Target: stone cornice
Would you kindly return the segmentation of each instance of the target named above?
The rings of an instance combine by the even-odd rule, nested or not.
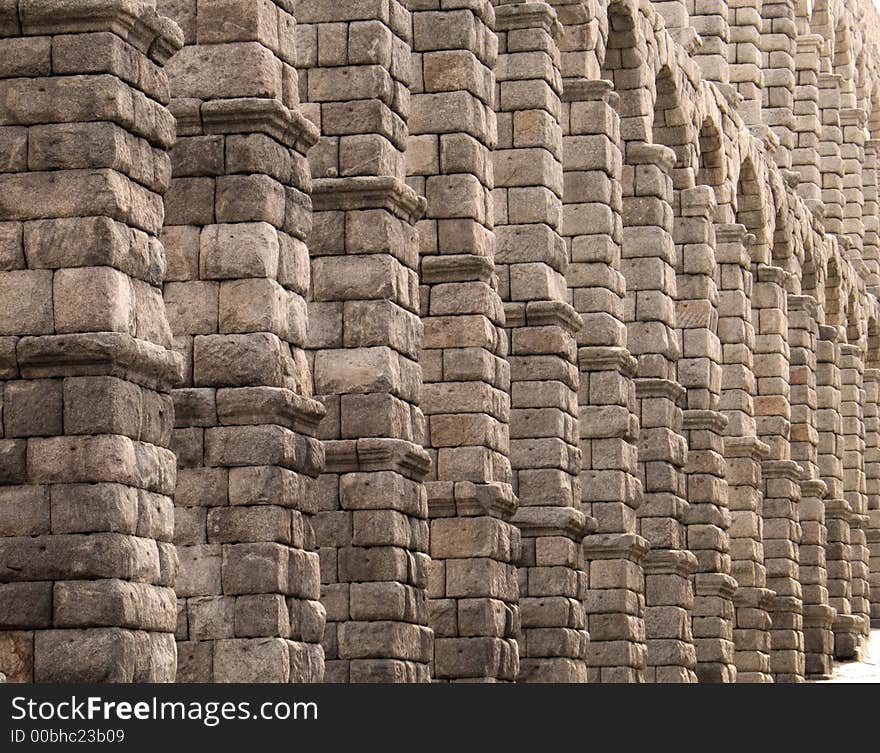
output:
[[[511,520],[520,530],[521,534],[526,537],[549,536],[563,536],[579,542],[589,533],[595,530],[596,521],[575,508],[569,507],[522,506],[517,509]]]
[[[670,380],[658,378],[636,378],[635,381],[637,398],[666,398],[675,402],[679,400],[686,394],[686,390],[682,385],[677,382]]]
[[[796,42],[799,52],[813,53],[818,54],[824,44],[824,38],[819,34],[806,34],[802,35],[797,35]],[[818,59],[817,61],[817,68],[818,66]]]
[[[755,436],[747,437],[724,437],[724,444],[725,455],[731,457],[748,457],[758,460],[762,460],[768,456],[770,451],[770,447]]]
[[[836,610],[828,604],[804,604],[803,609],[804,621],[804,627],[816,627],[830,630],[836,615]]]
[[[804,472],[802,467],[794,461],[790,460],[765,459],[762,463],[762,475],[766,478],[783,478],[798,482]]]
[[[761,264],[757,265],[757,281],[773,283],[782,286],[785,282],[788,275],[787,271],[781,267]]]
[[[587,536],[583,541],[583,550],[586,560],[603,560],[622,559],[637,563],[641,561],[650,548],[648,541],[639,535],[632,533],[600,533]]]
[[[867,122],[867,112],[862,108],[855,107],[857,108],[840,108],[840,119],[841,125],[854,125],[860,127],[864,127]]]
[[[274,99],[240,98],[204,101],[196,99],[178,98],[170,103],[169,108],[177,121],[177,136],[196,136],[204,134],[239,134],[264,133],[279,142],[304,154],[317,143],[319,137],[318,128],[299,113],[289,109],[280,102]]]
[[[650,144],[643,142],[626,142],[626,157],[628,165],[641,165],[645,164],[656,165],[667,173],[672,169],[676,161],[676,154],[672,149],[660,144]]]
[[[320,423],[326,412],[323,404],[316,400],[298,394],[289,389],[265,387],[219,389],[216,394],[217,413],[220,425],[257,425],[276,424],[310,436],[315,436]]]
[[[158,345],[123,333],[100,332],[32,337],[23,337],[17,344],[16,351],[18,367],[23,378],[28,379],[79,376],[115,376],[155,389],[169,389],[181,380],[183,372],[183,355]]]
[[[505,520],[509,520],[517,510],[518,502],[510,484],[498,482],[486,483],[477,483],[469,481],[459,482],[427,482],[429,516],[433,518],[459,516],[474,516],[487,515]]]
[[[731,223],[729,224],[719,224],[715,226],[716,239],[717,243],[737,243],[744,244],[748,233],[746,226],[738,223]]]
[[[430,469],[431,461],[426,451],[420,446],[404,440],[381,438],[368,438],[355,440],[332,440],[324,442],[326,459],[325,464],[325,471],[331,473],[344,473],[366,471],[397,471],[408,478],[418,481],[422,480]]]
[[[491,0],[457,0],[453,7],[456,9],[466,9],[471,11],[484,22],[487,26],[494,27],[496,20],[496,10],[493,5]]]
[[[525,322],[527,326],[560,326],[571,334],[576,334],[583,326],[583,319],[570,304],[562,301],[531,301],[526,303],[525,310]]]
[[[694,578],[695,594],[699,596],[719,596],[723,598],[729,599],[733,598],[738,588],[737,580],[730,575],[722,573],[697,573]]]
[[[651,549],[645,556],[642,562],[645,575],[663,574],[668,575],[675,574],[686,578],[697,570],[698,562],[695,555],[689,551],[685,550]]]
[[[682,424],[684,430],[705,430],[712,431],[719,435],[723,434],[729,422],[729,418],[721,412],[713,410],[701,410],[691,409],[683,411],[683,419]]]
[[[614,91],[612,82],[604,79],[596,80],[584,79],[565,79],[562,97],[563,102],[576,102],[603,101],[615,107],[619,100],[619,94]]]
[[[802,498],[809,497],[823,499],[827,493],[828,486],[822,479],[817,478],[813,479],[804,479],[800,480],[801,494]]]
[[[861,359],[863,353],[862,349],[859,345],[847,343],[842,343],[840,346],[840,352],[842,356],[849,356],[856,357]]]
[[[495,31],[500,32],[540,28],[552,35],[555,40],[563,34],[563,26],[558,20],[556,10],[546,3],[533,3],[519,2],[506,5],[499,5],[495,7]]]
[[[240,99],[210,100],[202,103],[200,109],[202,124],[205,133],[222,134],[263,132],[282,143],[303,153],[317,143],[319,136],[318,128],[299,113],[289,109],[280,102],[272,99],[242,98]]]
[[[851,507],[845,499],[839,498],[825,498],[824,503],[826,518],[844,520],[848,521],[853,512]]]
[[[616,370],[629,377],[634,376],[637,371],[637,362],[626,348],[619,347],[587,346],[578,349],[578,364],[580,370],[586,372]]]
[[[326,178],[313,180],[312,197],[314,211],[344,211],[374,209],[385,209],[413,225],[423,216],[427,207],[427,201],[405,183],[396,178],[388,176],[364,176],[362,177]]]
[[[163,64],[184,45],[183,31],[170,19],[159,15],[155,8],[142,0],[68,0],[61,2],[54,0],[32,0],[19,6],[19,18],[23,34],[29,35],[49,35],[108,31],[124,39],[159,64]]]
[[[483,281],[489,283],[494,273],[494,266],[491,260],[485,257],[469,254],[457,254],[453,255],[445,255],[423,256],[421,263],[422,272],[421,279],[423,283],[433,284],[451,282]]]

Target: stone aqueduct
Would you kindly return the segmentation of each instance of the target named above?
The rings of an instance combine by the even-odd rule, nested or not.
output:
[[[880,19],[866,0],[524,0],[0,0],[0,669],[8,681],[302,681],[789,682],[829,674],[832,659],[857,657],[872,619],[880,619],[880,206]]]

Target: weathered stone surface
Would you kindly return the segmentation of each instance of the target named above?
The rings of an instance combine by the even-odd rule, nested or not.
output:
[[[170,349],[172,341],[161,293],[166,264],[159,237],[164,215],[163,196],[170,179],[168,150],[175,135],[163,63],[179,46],[178,30],[148,2],[119,0],[95,6],[72,3],[50,9],[43,3],[20,3],[15,11],[21,29],[3,29],[0,95],[4,103],[0,249],[2,253],[0,331],[9,344],[3,387],[3,438],[0,443],[0,595],[4,617],[0,626],[0,671],[13,681],[58,682],[172,682],[176,671],[174,640],[177,612],[173,588],[179,559],[172,543],[176,462],[171,450],[172,406],[169,393],[179,364]]]
[[[185,682],[797,682],[830,674],[833,658],[857,658],[880,609],[880,234],[877,14],[865,0],[834,0],[827,6],[659,2],[606,10],[571,0],[449,2],[386,0],[111,0],[59,3],[21,0],[0,3],[0,674],[6,681]]]

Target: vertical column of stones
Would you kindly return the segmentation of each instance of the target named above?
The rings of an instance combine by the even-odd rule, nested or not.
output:
[[[739,104],[738,111],[747,126],[753,126],[761,124],[763,76],[762,72],[763,58],[761,50],[762,4],[760,0],[728,0],[728,14],[730,42],[728,49],[728,57],[730,82],[745,100]]]
[[[794,129],[795,57],[797,30],[795,15],[794,0],[763,0],[761,7],[762,23],[761,45],[763,61],[763,99],[762,118],[779,140],[779,145],[772,155],[776,163],[782,168],[791,168],[791,152],[795,145]]]
[[[754,400],[757,436],[770,447],[769,457],[762,462],[763,490],[763,545],[768,588],[775,592],[771,612],[771,670],[776,682],[795,682],[804,680],[803,603],[798,571],[800,531],[798,510],[800,466],[791,459],[790,444],[791,419],[787,297],[784,285],[787,273],[780,267],[758,264],[755,272],[752,296],[752,314],[757,326],[754,350],[754,369],[756,380],[756,396]]]
[[[429,146],[433,156],[422,161],[415,154],[409,162],[410,182],[423,187],[428,201],[428,217],[420,223],[422,307],[425,337],[421,359],[425,378],[423,408],[428,417],[432,469],[428,483],[432,562],[429,580],[431,624],[436,634],[433,673],[435,680],[513,681],[518,675],[517,635],[519,631],[517,570],[520,545],[519,530],[508,522],[516,507],[508,455],[509,381],[503,311],[494,274],[495,243],[490,193],[493,183],[491,152],[497,137],[492,101],[497,44],[494,13],[489,1],[438,11],[436,2],[412,2],[414,31],[414,75],[409,148],[420,153]]]
[[[831,71],[839,76],[840,94],[840,106],[842,110],[856,107],[857,102],[856,83],[856,71],[853,56],[853,47],[849,29],[839,23],[834,33],[834,45],[828,45],[832,53],[830,63]]]
[[[868,281],[869,291],[873,285],[880,284],[880,194],[878,194],[878,146],[880,142],[873,139],[867,139],[864,143],[864,158],[861,164],[862,172],[862,186],[861,195],[863,200],[862,211],[862,223],[864,230],[862,257],[872,276]]]
[[[164,251],[158,239],[170,172],[167,152],[175,137],[164,64],[181,45],[180,30],[147,2],[106,1],[99,14],[84,3],[5,3],[0,18],[0,123],[4,167],[0,180],[2,408],[0,503],[0,670],[10,682],[173,682],[176,668],[174,583],[178,566],[172,540],[175,461],[170,449],[172,408],[169,390],[180,369],[162,301]]]
[[[311,226],[310,178],[305,151],[318,139],[315,128],[298,113],[294,20],[288,3],[263,1],[186,4],[164,2],[185,31],[187,46],[171,61],[172,109],[178,121],[178,142],[173,155],[174,178],[167,199],[165,238],[170,263],[165,297],[177,349],[185,356],[185,377],[174,394],[175,416],[174,447],[178,454],[179,481],[175,498],[176,542],[182,570],[178,583],[180,680],[187,682],[314,682],[323,678],[324,660],[320,643],[325,622],[320,597],[319,561],[310,520],[316,504],[316,481],[325,456],[315,430],[324,410],[311,396],[312,380],[306,357],[306,296],[310,273],[306,238]]]
[[[560,51],[560,69],[564,80],[600,80],[598,45],[603,43],[600,31],[600,20],[589,0],[547,0],[555,10],[559,21],[563,27],[562,35],[557,41]]]
[[[694,50],[693,58],[699,66],[704,80],[726,85],[730,83],[730,69],[728,64],[729,52],[730,30],[728,22],[729,14],[727,0],[687,0],[687,7],[690,23],[701,39],[701,44]]]
[[[810,296],[788,295],[788,329],[790,348],[790,368],[789,372],[791,411],[790,445],[792,459],[802,467],[798,508],[801,536],[799,548],[799,579],[802,589],[805,674],[811,677],[830,676],[833,658],[833,638],[832,625],[835,612],[829,605],[825,553],[826,531],[824,505],[826,486],[819,475],[818,456],[816,359],[818,330],[816,301]]]
[[[697,46],[697,31],[693,28],[689,16],[689,2],[685,0],[652,0],[652,6],[663,19],[665,27],[676,42],[681,45],[689,52]]]
[[[852,576],[849,520],[851,510],[844,496],[842,451],[841,384],[839,361],[838,328],[821,324],[817,349],[817,371],[818,395],[817,428],[819,435],[819,468],[828,491],[824,502],[827,533],[826,562],[829,603],[836,611],[833,627],[835,657],[841,659],[855,656],[859,640],[860,626],[851,609]]]
[[[820,116],[818,79],[819,73],[819,53],[823,43],[821,35],[799,35],[796,41],[796,55],[795,59],[797,82],[794,94],[794,118],[793,127],[796,133],[792,155],[792,169],[801,177],[796,192],[813,207],[818,207],[821,202],[822,175],[819,156],[820,138]]]
[[[419,406],[422,377],[418,361],[422,338],[418,291],[418,241],[415,226],[425,204],[405,182],[411,17],[402,3],[340,3],[333,0],[300,0],[296,5],[301,54],[301,89],[309,117],[319,126],[323,139],[310,155],[314,182],[315,227],[310,240],[313,261],[310,346],[313,352],[315,390],[329,411],[321,430],[327,462],[320,484],[316,533],[321,556],[322,598],[329,619],[324,641],[328,679],[337,682],[428,682],[432,647],[427,608],[428,534],[426,493],[423,481],[429,462],[423,449],[424,419]]]
[[[843,191],[844,203],[841,233],[850,240],[853,248],[861,255],[865,233],[865,226],[863,220],[865,198],[863,191],[863,164],[865,160],[865,126],[866,114],[864,110],[856,108],[848,108],[841,111],[840,120],[842,133],[841,152],[843,167]]]
[[[861,619],[860,629],[864,635],[868,635],[870,624],[869,557],[865,534],[868,522],[867,491],[865,469],[865,431],[864,414],[865,392],[863,382],[864,367],[861,346],[853,344],[843,344],[840,348],[841,404],[843,458],[844,496],[852,512],[850,518],[850,530],[852,589],[851,605],[853,614]]]
[[[871,626],[876,627],[880,617],[880,406],[880,369],[870,368],[864,372],[865,398],[864,418],[866,439],[865,456],[866,484],[868,508],[868,525],[865,533],[867,546],[869,550],[869,593],[871,613]]]
[[[716,207],[714,190],[707,186],[698,186],[680,193],[682,220],[674,226],[674,239],[678,247],[676,322],[682,345],[682,357],[678,362],[678,380],[687,391],[683,421],[688,447],[687,462],[684,469],[687,501],[687,545],[697,558],[697,569],[692,578],[695,596],[692,623],[697,662],[696,673],[700,682],[735,682],[736,670],[733,660],[733,633],[735,580],[730,576],[729,517],[722,438],[728,419],[718,411],[721,383],[721,344],[717,332],[718,323],[714,218]]]
[[[565,82],[562,124],[564,131],[564,211],[563,231],[568,249],[567,281],[573,304],[585,324],[577,333],[579,382],[578,402],[583,512],[596,520],[596,531],[583,540],[590,586],[585,601],[590,639],[587,662],[591,682],[642,682],[645,676],[644,578],[640,563],[648,544],[636,531],[636,510],[642,499],[637,470],[637,424],[634,376],[636,364],[626,348],[624,309],[625,280],[620,272],[621,213],[619,117],[614,107],[618,99],[610,82],[576,79]]]
[[[639,468],[645,496],[638,513],[640,533],[652,546],[644,560],[646,609],[645,618],[648,653],[648,682],[688,682],[696,679],[694,671],[696,659],[691,628],[690,611],[693,607],[693,592],[689,576],[697,564],[693,554],[686,550],[684,475],[687,447],[682,431],[682,387],[676,380],[676,363],[681,353],[675,326],[675,248],[672,237],[671,170],[676,156],[668,147],[632,142],[626,146],[627,163],[623,172],[623,218],[622,269],[627,283],[626,314],[629,348],[639,362],[636,384],[640,424],[639,447]]]
[[[729,418],[724,445],[731,519],[730,531],[731,572],[738,585],[735,597],[736,621],[734,631],[735,655],[738,682],[770,682],[770,608],[772,592],[767,589],[763,550],[762,489],[761,461],[769,454],[769,447],[757,438],[754,414],[755,377],[753,369],[754,336],[750,301],[752,293],[752,275],[748,247],[751,238],[742,225],[716,225],[716,258],[720,267],[719,318],[718,332],[722,343],[722,392],[719,408]]]
[[[764,498],[763,503],[763,543],[768,587],[775,593],[770,606],[771,671],[775,682],[803,682],[805,678],[802,587],[799,578],[799,542],[801,537],[799,520],[800,480],[800,466],[790,460],[765,460],[762,465]]]
[[[524,3],[495,3],[499,50],[496,73],[499,94],[497,103],[498,147],[494,153],[495,187],[493,198],[497,244],[496,267],[508,330],[511,387],[510,450],[515,490],[520,504],[513,519],[522,534],[522,552],[519,567],[521,631],[519,681],[587,682],[587,636],[583,603],[587,586],[582,550],[586,519],[580,508],[576,347],[574,335],[582,323],[569,302],[565,278],[567,262],[566,246],[559,232],[562,219],[562,151],[560,58],[556,38],[561,30],[554,10],[545,2]]]
[[[823,220],[825,229],[829,232],[839,234],[842,230],[844,198],[843,191],[843,161],[841,157],[842,130],[840,126],[840,75],[820,73],[818,79],[819,89],[820,125],[820,141],[819,150],[821,178],[821,200],[824,207]]]

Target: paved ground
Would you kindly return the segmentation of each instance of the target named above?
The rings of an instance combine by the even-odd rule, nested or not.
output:
[[[832,679],[824,682],[853,683],[880,683],[880,629],[873,629],[861,662],[836,663]]]

